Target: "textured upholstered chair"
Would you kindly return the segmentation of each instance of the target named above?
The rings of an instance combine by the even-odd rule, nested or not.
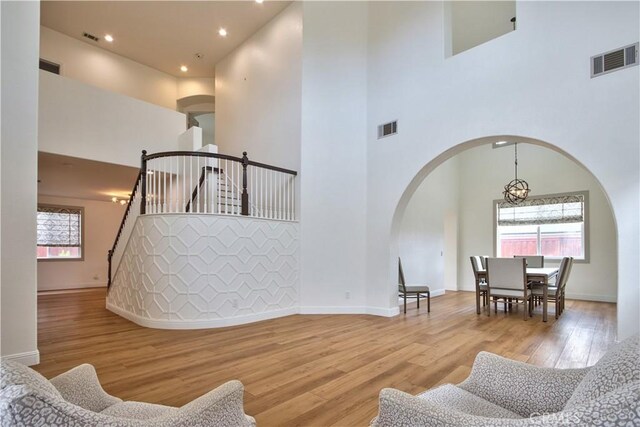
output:
[[[381,390],[379,414],[372,422],[373,427],[418,426],[537,426],[551,425],[594,426],[640,426],[640,367],[638,360],[640,353],[638,337],[635,336],[612,348],[594,366],[581,369],[562,369],[542,368],[504,358],[490,353],[482,352],[477,355],[470,377],[458,385],[447,384],[415,396],[393,389]]]
[[[527,267],[532,268],[543,268],[544,266],[544,256],[540,255],[514,255],[514,258],[525,258]]]
[[[402,296],[404,300],[404,312],[406,315],[407,302],[407,298],[416,298],[417,302],[417,307],[419,310],[420,304],[420,298],[426,296],[427,300],[427,311],[430,312],[430,288],[426,284],[424,285],[406,284],[405,278],[402,266],[401,258],[398,258],[399,274],[399,296]]]
[[[230,381],[195,400],[179,408],[139,402],[124,402],[120,399],[109,395],[102,389],[93,366],[84,364],[54,378],[50,381],[35,371],[19,363],[4,360],[0,364],[0,426],[46,426],[50,427],[77,426],[139,427],[148,426],[168,427],[183,426],[255,426],[255,420],[243,412],[243,385],[238,381]]]

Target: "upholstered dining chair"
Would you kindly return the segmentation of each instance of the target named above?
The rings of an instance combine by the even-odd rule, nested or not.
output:
[[[485,269],[484,264],[484,257],[480,256],[470,256],[470,259],[475,280],[475,287],[477,296],[476,299],[476,308],[477,314],[480,314],[480,298],[482,301],[482,307],[486,306],[488,304],[487,295],[487,286],[486,281],[480,279],[480,271]]]
[[[564,309],[565,289],[572,266],[573,262],[573,257],[564,257],[561,262],[558,274],[556,278],[555,286],[548,286],[547,291],[547,301],[555,303],[555,318],[558,319]],[[533,297],[543,298],[543,285],[535,283],[531,285],[531,292]]]
[[[399,274],[399,296],[403,297],[404,301],[404,312],[406,315],[407,303],[407,298],[416,298],[417,302],[417,307],[419,310],[420,304],[420,298],[426,296],[427,300],[427,311],[430,312],[430,288],[426,284],[422,285],[406,284],[405,278],[403,270],[402,263],[400,258],[398,258]]]
[[[526,266],[530,268],[543,268],[544,266],[544,256],[542,255],[514,255],[514,258],[524,258],[526,261]]]
[[[507,305],[520,304],[524,304],[524,321],[531,315],[532,303],[532,295],[527,282],[526,269],[526,261],[521,258],[487,258],[487,289],[489,302],[493,298],[496,314],[498,299],[504,299],[505,309]],[[487,310],[489,316],[491,309]],[[522,302],[518,301],[522,298]]]

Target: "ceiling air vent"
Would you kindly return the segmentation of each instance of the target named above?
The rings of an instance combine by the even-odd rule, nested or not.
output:
[[[99,40],[99,38],[92,34],[85,32],[83,34],[84,37],[89,39],[95,42],[98,42]]]
[[[378,126],[378,139],[396,134],[397,134],[397,120],[388,123],[382,124]]]
[[[639,44],[636,43],[631,45],[608,52],[591,57],[591,77],[594,77],[633,66],[638,65],[638,48]]]

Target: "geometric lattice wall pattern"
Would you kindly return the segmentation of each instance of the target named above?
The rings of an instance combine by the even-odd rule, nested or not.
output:
[[[299,264],[298,223],[294,222],[216,215],[163,215],[139,215],[115,274],[107,299],[108,309],[143,326],[172,329],[208,328],[241,324],[296,313],[299,303]]]

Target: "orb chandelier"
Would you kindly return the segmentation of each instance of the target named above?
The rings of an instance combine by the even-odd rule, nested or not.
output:
[[[518,178],[518,171],[517,148],[517,143],[514,144],[515,150],[515,178],[506,185],[505,184],[503,193],[505,201],[513,205],[517,205],[523,201],[527,198],[530,191],[528,183],[524,180]]]

